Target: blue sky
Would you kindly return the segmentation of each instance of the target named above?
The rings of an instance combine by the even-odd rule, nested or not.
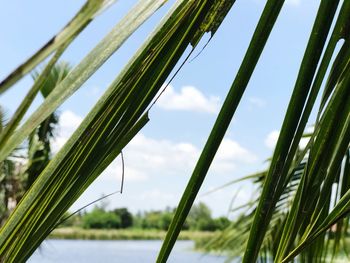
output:
[[[195,163],[206,140],[222,102],[231,84],[243,57],[265,2],[261,0],[241,0],[236,3],[213,39],[200,55],[185,65],[156,105],[150,112],[151,120],[136,138],[125,149],[126,176],[124,194],[111,196],[108,200],[110,207],[126,207],[135,212],[139,210],[159,209],[176,205],[190,176]],[[259,170],[266,166],[265,161],[271,154],[285,111],[317,9],[318,0],[288,0],[284,7],[227,134],[223,144],[202,187],[202,193],[242,176]],[[41,0],[25,1],[14,0],[1,3],[0,30],[0,78],[3,79],[15,67],[39,48],[66,24],[85,1],[66,1],[45,1]],[[91,108],[166,12],[174,1],[169,1],[131,37],[83,87],[59,108],[61,125],[53,144],[56,152]],[[70,62],[74,66],[100,41],[136,1],[120,0],[91,23],[63,56],[63,60]],[[118,158],[89,189],[74,206],[72,211],[93,200],[119,189],[121,172],[120,160]],[[237,191],[236,205],[248,200],[253,193],[252,186],[247,183],[228,188],[197,200],[206,202],[217,216],[226,214],[230,201]],[[32,78],[28,76],[22,80],[13,88],[0,97],[0,103],[10,116],[32,83]],[[207,35],[193,54],[197,54],[208,38]],[[43,101],[39,97],[31,108],[31,112]]]

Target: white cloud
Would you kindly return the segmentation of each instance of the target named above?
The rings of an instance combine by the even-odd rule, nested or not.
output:
[[[55,137],[52,143],[52,148],[54,153],[57,153],[61,148],[66,143],[69,138],[78,127],[82,121],[82,117],[79,116],[72,111],[66,110],[60,114],[59,123],[59,127],[57,136]],[[109,167],[104,171],[103,175],[104,179],[108,180],[112,179],[112,180],[121,178],[122,170],[122,166],[121,161],[117,159],[111,163]],[[144,181],[148,178],[145,174],[138,170],[133,168],[132,166],[125,166],[125,172],[128,176],[126,181]]]
[[[168,140],[160,140],[148,137],[139,132],[124,150],[125,170],[125,176],[126,180],[135,181],[143,181],[148,180],[151,176],[161,174],[174,176],[191,173],[199,157],[201,151],[194,145],[187,142],[175,142]],[[237,164],[242,163],[251,163],[256,161],[256,156],[235,141],[228,139],[224,139],[218,151],[217,155],[213,164],[212,171],[218,173],[226,173],[234,170]],[[54,152],[57,152],[69,138],[82,121],[81,117],[70,111],[65,111],[61,114],[59,122],[60,126],[58,134],[52,143]],[[120,179],[122,170],[120,158],[109,166],[104,173],[105,179]]]
[[[133,209],[158,209],[168,205],[175,206],[184,186],[187,182],[199,157],[201,149],[190,142],[176,142],[171,140],[157,139],[139,133],[134,138],[124,149],[125,188],[124,194],[110,199],[114,206],[119,206],[122,204]],[[224,179],[226,175],[237,171],[239,166],[243,164],[251,164],[257,161],[256,156],[250,151],[232,139],[226,138],[225,137],[209,172]],[[118,190],[121,181],[122,171],[122,166],[120,157],[119,157],[111,163],[92,187],[76,204],[72,209],[78,208],[96,198],[103,193],[107,193]],[[52,145],[55,152],[59,150],[82,121],[81,117],[70,111],[65,111],[61,114],[60,123],[60,128],[57,136]],[[138,205],[144,200],[148,200],[145,205]]]
[[[175,197],[175,195],[174,194],[162,191],[161,191],[158,189],[153,189],[149,191],[146,191],[140,194],[140,198],[143,200],[147,200],[151,199],[158,200],[166,200],[170,201],[174,199]]]
[[[148,178],[154,174],[175,175],[187,174],[191,172],[199,157],[200,149],[189,143],[185,143],[183,142],[177,143],[167,140],[157,140],[147,137],[142,134],[138,134],[125,149],[125,154],[126,165],[132,165],[134,169],[145,175],[148,174]],[[224,139],[222,144],[219,149],[212,167],[212,171],[216,173],[225,173],[235,170],[237,164],[246,163],[252,163],[257,160],[256,156],[248,150],[243,147],[236,142],[230,139]]]
[[[141,210],[136,208],[134,204],[141,204],[141,209],[142,211],[158,210],[163,209],[167,207],[175,207],[180,197],[181,193],[169,191],[169,189],[153,188],[155,187],[150,185],[147,189],[138,190],[137,194],[129,195],[130,204],[127,208],[135,213]]]
[[[213,166],[213,172],[220,172],[224,173],[232,171],[235,169],[237,164],[242,163],[249,164],[257,161],[257,157],[252,153],[237,143],[237,142],[230,139],[224,139],[218,150]]]
[[[273,149],[275,148],[280,132],[276,130],[274,130],[268,134],[265,140],[265,144],[268,148]],[[302,137],[299,143],[299,147],[303,150],[306,146],[309,140],[309,137]],[[305,133],[312,133],[314,128],[312,127],[310,127],[306,129]]]
[[[54,139],[52,143],[52,148],[54,153],[58,152],[59,150],[66,142],[72,134],[77,128],[80,124],[82,120],[82,118],[74,113],[74,112],[67,110],[63,112],[62,112],[59,117],[59,130],[57,135]]]
[[[266,101],[260,98],[256,97],[250,97],[249,99],[248,97],[248,102],[252,105],[259,108],[262,108],[266,106]]]
[[[68,135],[72,134],[82,121],[82,117],[79,116],[74,113],[74,112],[67,110],[68,111],[64,111],[60,116],[59,122],[60,124],[61,133],[68,134]]]
[[[180,92],[175,91],[175,90],[170,84],[162,95],[157,103],[158,107],[167,110],[177,110],[190,111],[210,113],[217,113],[219,109],[220,104],[219,103],[219,98],[214,96],[207,97],[200,91],[196,88],[192,86],[185,86],[181,88]]]
[[[267,135],[267,136],[264,142],[265,142],[265,144],[268,148],[273,149],[275,148],[279,135],[279,131],[275,130],[271,132]]]
[[[307,145],[310,139],[310,137],[302,137],[300,141],[299,146],[301,149],[305,149],[305,148]],[[309,126],[311,127],[307,127],[305,131],[305,133],[310,134],[312,134],[314,131],[314,126]]]
[[[90,92],[91,95],[96,96],[101,94],[102,92],[100,88],[101,87],[96,86],[92,86],[94,87],[91,87]]]
[[[309,138],[301,138],[299,145],[299,146],[301,149],[305,149],[305,148],[307,145],[309,141]]]
[[[286,3],[293,6],[299,6],[301,2],[301,0],[287,0]]]
[[[111,181],[115,182],[115,180],[120,181],[121,181],[122,177],[122,163],[120,159],[121,158],[117,158],[109,165],[103,173],[103,179],[107,181]],[[132,181],[140,182],[145,181],[149,179],[147,175],[141,171],[140,171],[136,169],[131,165],[124,165],[124,171],[125,179],[124,177],[125,183]]]
[[[129,143],[124,151],[124,154],[126,165],[132,165],[136,171],[137,170],[144,174],[152,175],[153,174],[168,174],[178,175],[189,169],[194,165],[199,153],[198,149],[190,143],[177,143],[167,140],[158,140],[146,137],[146,136],[140,133]]]

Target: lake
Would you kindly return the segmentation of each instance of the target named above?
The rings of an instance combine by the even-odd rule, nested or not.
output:
[[[132,240],[128,241],[120,240],[115,241],[87,240],[49,240],[44,242],[40,248],[35,252],[28,262],[31,263],[40,263],[61,262],[67,263],[71,262],[78,263],[86,263],[101,262],[105,263],[114,262],[128,262],[132,263],[147,262],[154,262],[162,243],[161,241],[154,241]],[[207,255],[193,251],[193,241],[178,241],[168,261],[169,262],[179,262],[184,263],[188,262],[221,263],[225,261],[225,257],[212,255]]]

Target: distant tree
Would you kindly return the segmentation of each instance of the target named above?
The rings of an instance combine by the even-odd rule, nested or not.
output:
[[[168,211],[164,211],[161,216],[159,224],[159,228],[163,230],[168,230],[169,227],[174,214],[173,212]]]
[[[120,227],[123,228],[127,228],[133,226],[133,215],[126,209],[128,208],[117,208],[119,209],[114,209],[112,212],[116,214],[120,219],[121,220],[121,224]]]
[[[202,202],[199,203],[193,206],[188,216],[187,221],[190,229],[193,230],[211,230],[214,228],[212,220],[211,212],[207,205]]]
[[[85,214],[82,218],[83,228],[90,229],[116,229],[121,227],[121,219],[116,214],[112,212],[108,212],[97,207],[96,207],[90,212]]]
[[[133,216],[133,227],[136,228],[142,228],[143,220],[143,218],[144,214],[140,211],[139,211],[134,215]]]
[[[161,225],[162,211],[149,211],[151,212],[147,212],[144,214],[142,222],[141,227],[145,229],[161,229]]]

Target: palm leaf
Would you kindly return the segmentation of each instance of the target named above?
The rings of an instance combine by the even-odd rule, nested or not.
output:
[[[295,134],[312,82],[329,30],[339,1],[321,1],[320,7],[315,22],[299,73],[295,86],[287,111],[281,131],[271,163],[269,171],[263,189],[251,229],[247,247],[243,262],[255,262],[258,256],[260,247],[264,237],[275,206],[283,190],[289,170],[302,134]],[[292,240],[293,234],[291,233],[285,236],[292,237],[288,240]],[[291,219],[296,217],[289,216]],[[290,225],[290,222],[285,225]]]
[[[349,180],[350,106],[350,29],[350,2],[345,0],[337,14],[339,0],[331,1],[322,0],[314,24],[269,169],[256,177],[261,190],[259,197],[244,206],[245,210],[229,228],[210,243],[209,249],[219,250],[228,249],[235,255],[240,255],[244,250],[243,262],[267,261],[286,262],[299,255],[299,262],[326,262],[329,256],[334,259],[341,247],[341,242],[347,233],[350,198]],[[40,174],[0,232],[0,259],[7,262],[24,262],[47,236],[70,206],[114,159],[135,135],[148,122],[148,111],[154,103],[163,83],[167,78],[189,44],[196,46],[205,32],[215,33],[235,0],[200,1],[190,0],[179,0],[153,33],[107,90],[66,144]],[[107,2],[90,0],[73,21],[46,46],[16,70],[0,84],[0,93],[7,89],[49,55],[55,53],[31,90],[28,99],[24,100],[9,125],[0,135],[0,161],[4,161],[15,148],[91,76],[119,47],[133,31],[166,1],[141,1],[129,13],[57,86],[44,102],[21,127],[17,127],[40,87],[60,56],[75,37]],[[243,61],[182,197],[156,262],[167,261],[188,213],[204,180],[218,148],[244,93],[284,2],[280,0],[268,0],[255,31]],[[298,148],[310,115],[321,92],[323,92],[314,128],[307,146],[303,151]],[[344,39],[339,51],[335,54],[337,44]],[[333,224],[338,224],[335,231],[329,229]]]
[[[40,49],[33,55],[18,67],[3,80],[0,83],[0,94],[4,92],[37,66],[41,62],[46,58],[52,53],[61,47],[74,40],[77,35],[85,29],[96,16],[100,12],[101,12],[114,2],[113,0],[88,0],[84,5],[71,20],[67,24],[62,30],[51,39]]]
[[[154,1],[148,0],[146,1],[140,1],[111,31],[82,61],[78,64],[44,101],[40,106],[17,131],[12,134],[0,150],[0,160],[4,159],[15,147],[19,144],[43,121],[60,105],[79,88],[124,42],[139,26],[163,4],[166,0],[160,0]]]
[[[261,54],[284,1],[276,1],[272,0],[268,1],[252,38],[250,45],[229,92],[225,100],[202,152],[176,210],[174,217],[169,228],[163,244],[158,256],[157,262],[165,262],[169,256],[192,205],[194,201],[217,151],[245,90],[252,74]]]
[[[62,149],[52,160],[40,175],[18,205],[0,232],[0,257],[7,262],[20,262],[27,259],[51,231],[53,227],[69,207],[111,162],[118,155],[122,149],[146,123],[148,119],[146,110],[186,48],[192,42],[197,43],[199,39],[207,29],[208,23],[206,14],[211,12],[213,3],[209,2],[201,3],[194,1],[179,1],[151,36],[109,88]],[[52,91],[54,92],[63,84],[64,80]]]

